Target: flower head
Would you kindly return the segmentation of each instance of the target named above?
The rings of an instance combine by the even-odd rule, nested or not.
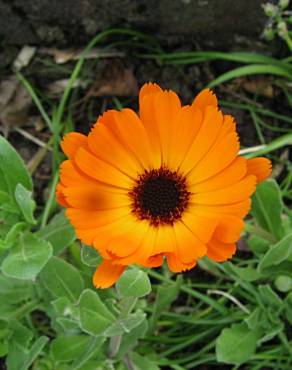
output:
[[[148,83],[142,87],[139,98],[140,116],[128,108],[121,111],[109,110],[99,117],[88,136],[73,132],[66,135],[61,145],[68,159],[62,163],[60,179],[57,189],[57,197],[60,204],[67,208],[66,214],[76,231],[77,236],[86,244],[98,250],[103,260],[94,275],[93,281],[96,287],[106,288],[114,284],[126,267],[130,264],[152,267],[160,266],[166,258],[170,271],[181,272],[193,268],[200,257],[207,256],[216,261],[223,261],[231,257],[236,251],[236,243],[244,226],[243,219],[250,209],[251,198],[257,183],[267,178],[271,171],[270,161],[264,158],[246,159],[238,155],[239,143],[234,120],[231,116],[223,114],[218,108],[216,96],[208,89],[202,91],[190,105],[182,106],[175,92],[162,90],[157,84]]]

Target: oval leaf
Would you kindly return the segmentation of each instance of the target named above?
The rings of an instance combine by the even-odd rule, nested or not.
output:
[[[22,159],[16,151],[3,136],[0,136],[0,190],[9,193],[14,200],[14,194],[17,184],[20,183],[28,190],[32,190],[32,181],[30,176],[28,172]]]
[[[116,320],[114,316],[108,309],[102,301],[97,293],[91,290],[87,289],[82,294],[80,298],[79,304],[80,312],[80,320],[82,329],[86,332],[95,336],[104,335],[105,330],[113,324]]]
[[[229,364],[239,365],[249,360],[251,356],[255,353],[257,342],[261,335],[261,330],[256,328],[252,330],[248,328],[244,322],[240,324],[234,324],[229,328],[223,329],[216,342],[216,353],[217,361]]]
[[[32,234],[21,234],[19,240],[18,244],[12,249],[10,253],[5,259],[2,264],[2,273],[8,276],[20,279],[34,280],[39,273],[51,257],[52,255],[52,249],[51,244],[43,240],[37,238]]]
[[[148,275],[144,272],[135,268],[133,268],[124,272],[116,284],[116,287],[120,297],[143,297],[151,292],[151,284]]]
[[[72,302],[76,302],[84,288],[84,283],[83,279],[77,269],[70,264],[63,260],[57,257],[52,257],[43,270],[40,277],[45,286],[56,298],[61,297],[66,297]]]
[[[281,197],[281,192],[275,180],[268,180],[258,185],[256,193],[253,197],[252,210],[253,214],[256,219],[257,223],[265,230],[272,234],[276,240],[280,240],[283,237],[284,233],[281,217],[283,205]]]

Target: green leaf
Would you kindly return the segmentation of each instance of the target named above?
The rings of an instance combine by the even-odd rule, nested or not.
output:
[[[273,312],[277,312],[280,310],[283,303],[283,302],[279,296],[274,292],[270,286],[266,284],[267,285],[260,285],[258,288],[260,295],[260,297],[262,301],[264,306],[267,307],[271,308],[275,311]]]
[[[9,255],[5,258],[2,264],[2,272],[7,276],[27,280],[34,280],[39,273],[51,257],[52,255],[52,249],[51,245],[47,242],[39,239],[32,234],[28,233],[24,234],[20,234],[19,241],[17,245],[11,250]]]
[[[281,292],[285,293],[291,290],[292,290],[292,278],[288,276],[282,275],[281,275],[276,278],[275,283],[276,288]]]
[[[74,360],[83,354],[86,350],[90,341],[90,336],[86,335],[73,335],[69,336],[60,336],[53,340],[51,347],[51,353],[55,361],[60,362],[66,362]]]
[[[76,306],[66,297],[61,297],[57,299],[53,301],[52,300],[52,305],[57,316],[66,316],[77,315],[78,310]]]
[[[29,369],[29,368],[43,349],[49,340],[49,338],[45,336],[40,336],[34,343],[27,355],[26,358],[25,362],[22,366],[21,370],[24,370]]]
[[[26,223],[22,222],[18,222],[11,227],[7,234],[5,238],[5,242],[8,248],[11,248],[17,241],[19,237],[19,234],[25,229],[26,225]]]
[[[32,288],[33,286],[31,282],[17,279],[15,279],[5,276],[2,274],[0,274],[0,300],[1,302],[16,303],[27,300],[30,297],[32,293]]]
[[[98,337],[91,337],[91,341],[88,345],[87,350],[77,359],[76,359],[70,367],[70,370],[84,370],[88,369],[95,370],[103,370],[103,366],[99,367],[100,362],[95,359],[95,360],[93,365],[95,366],[91,367],[90,368],[89,361],[90,359],[99,355],[99,357],[102,352],[101,348],[105,340],[106,339],[102,337],[96,338]],[[100,364],[104,364],[104,360],[102,359]],[[88,367],[85,365],[89,365]]]
[[[236,265],[230,262],[226,262],[226,267],[227,265],[231,266],[233,272],[234,271],[242,280],[251,282],[254,281],[258,280],[261,276],[259,272],[254,268],[250,267],[239,267]]]
[[[160,370],[160,368],[150,360],[147,357],[139,355],[138,353],[133,352],[132,354],[131,352],[131,357],[132,361],[137,368],[137,369],[142,370]]]
[[[232,79],[242,77],[242,76],[262,74],[268,74],[285,77],[289,80],[292,80],[291,72],[286,70],[286,68],[282,68],[281,66],[273,65],[250,64],[250,65],[239,67],[229,71],[223,74],[215,79],[210,83],[208,85],[209,88],[212,88],[223,83]]]
[[[269,249],[269,245],[270,243],[266,240],[256,235],[252,235],[250,239],[248,241],[248,245],[253,252],[256,253],[265,253]]]
[[[230,364],[239,365],[249,360],[255,352],[257,343],[261,335],[261,330],[257,328],[253,329],[254,330],[249,329],[245,323],[231,325],[231,328],[227,328],[223,329],[216,341],[216,353],[217,361],[223,363]]]
[[[275,266],[279,266],[279,265],[287,260],[287,259],[292,257],[292,234],[285,236],[281,241],[271,247],[263,257],[260,262],[258,267],[258,271],[261,273],[274,273],[275,271]]]
[[[6,340],[1,340],[0,343],[0,358],[6,356],[9,350],[8,343],[8,341]]]
[[[151,292],[151,284],[148,275],[144,272],[135,268],[125,271],[117,282],[116,284],[116,288],[120,297],[143,297]]]
[[[145,317],[140,324],[132,329],[128,335],[124,335],[122,338],[121,344],[118,353],[116,357],[118,359],[122,359],[126,353],[131,351],[131,350],[136,344],[138,340],[138,339],[143,338],[145,337],[148,327],[147,319]]]
[[[65,334],[67,335],[71,333],[73,334],[77,332],[79,332],[79,326],[80,328],[79,320],[73,318],[63,317],[57,317],[54,322],[53,327],[56,332],[60,334]]]
[[[22,159],[15,150],[4,137],[0,136],[0,190],[9,193],[14,200],[14,195],[16,187],[18,183],[22,184],[25,188],[31,191],[33,186],[31,178],[28,172]]]
[[[9,350],[6,362],[8,370],[28,370],[31,365],[48,341],[48,338],[44,336],[40,336],[33,344],[30,349],[29,347],[33,336],[32,332],[21,324],[16,321],[11,324],[11,327],[14,329],[13,334],[9,341]]]
[[[25,220],[29,223],[35,225],[36,221],[33,215],[35,209],[36,203],[32,200],[31,195],[32,197],[32,192],[27,190],[21,183],[18,183],[15,190],[15,198],[18,205],[23,215]]]
[[[114,323],[104,331],[104,335],[110,337],[124,334],[125,333],[130,334],[131,330],[140,325],[142,321],[146,318],[146,314],[142,311],[138,309],[136,313],[130,314],[123,318],[117,319],[118,320]]]
[[[47,289],[51,294],[57,298],[60,297],[66,297],[72,302],[76,302],[78,299],[84,288],[84,283],[83,279],[77,269],[70,264],[63,260],[57,257],[52,257],[45,267],[40,275],[41,280]]]
[[[276,240],[280,240],[283,236],[284,232],[282,224],[281,217],[283,206],[281,195],[281,191],[275,180],[268,180],[258,185],[256,193],[253,197],[252,210],[254,216],[258,224],[265,230],[272,234]]]
[[[40,237],[48,241],[53,245],[54,255],[58,255],[75,240],[75,233],[73,227],[65,216],[63,212],[61,212],[53,217],[49,224],[47,225],[36,234]]]
[[[12,321],[10,325],[10,329],[14,332],[13,333],[11,340],[16,343],[21,347],[24,349],[28,348],[33,338],[33,332],[17,321]]]
[[[95,249],[91,247],[84,245],[82,245],[81,252],[81,259],[84,264],[91,267],[95,267],[99,265],[101,263],[102,259],[101,257]]]
[[[87,289],[82,294],[79,301],[80,317],[81,328],[86,332],[90,334],[95,336],[104,335],[105,330],[111,326],[116,320],[114,316],[108,309],[102,301],[97,293],[91,290]]]

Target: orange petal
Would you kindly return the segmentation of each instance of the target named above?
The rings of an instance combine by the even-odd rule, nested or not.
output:
[[[200,162],[193,168],[191,173],[188,176],[190,182],[195,181],[199,182],[207,179],[215,175],[227,167],[233,162],[237,155],[239,150],[239,143],[237,134],[234,132],[228,134],[221,140],[216,142],[214,145]]]
[[[60,183],[59,183],[56,188],[56,195],[57,201],[61,206],[68,207],[69,205],[67,201],[66,200],[64,193],[65,187]]]
[[[141,87],[139,94],[139,100],[141,105],[141,102],[144,97],[149,94],[154,94],[158,92],[161,92],[162,90],[158,84],[150,82],[146,83]]]
[[[222,113],[213,107],[208,107],[205,112],[202,124],[198,133],[194,139],[192,144],[181,165],[180,170],[185,174],[186,174],[203,159],[210,149],[215,143],[218,136],[223,123],[223,117]]]
[[[178,257],[183,264],[187,264],[191,263],[198,258],[204,256],[206,253],[206,246],[199,240],[197,236],[190,231],[182,222],[177,222],[174,226],[174,233],[176,241],[176,253]]]
[[[188,181],[190,182],[189,189],[194,193],[199,193],[211,191],[221,189],[228,186],[232,185],[240,181],[246,174],[247,170],[246,159],[242,157],[237,157],[230,165],[217,174],[201,182],[195,183],[199,180],[195,177],[196,171],[189,175],[188,176]]]
[[[144,169],[152,167],[152,151],[145,128],[137,114],[133,110],[129,109],[124,109],[121,111],[113,111],[114,123],[107,127],[112,131],[114,135],[117,135],[121,143],[129,153],[134,156],[142,168]]]
[[[127,217],[131,217],[129,207],[123,207],[119,208],[105,210],[86,210],[71,208],[66,209],[66,215],[69,219],[72,224],[75,228],[84,229],[97,228],[111,223],[117,220]]]
[[[147,239],[147,234],[149,230],[149,226],[148,222],[144,221],[145,222],[141,221],[137,222],[129,223],[128,228],[119,233],[114,237],[110,239],[106,246],[107,251],[112,254],[113,254],[118,258],[126,257],[133,254],[141,245],[144,239],[148,240]]]
[[[98,250],[101,255],[105,258],[108,258],[114,256],[117,260],[118,256],[114,255],[108,247],[111,242],[116,239],[116,240],[121,239],[117,243],[117,247],[120,247],[121,253],[125,253],[126,256],[133,251],[131,250],[137,248],[138,243],[134,243],[135,239],[128,248],[126,239],[124,239],[124,243],[121,245],[122,236],[128,232],[131,232],[136,224],[136,222],[131,215],[123,217],[108,223],[102,224],[98,227],[96,227],[92,234],[93,240],[92,244],[94,248]],[[136,236],[132,234],[133,238]],[[127,263],[123,263],[124,265]]]
[[[145,261],[147,261],[153,254],[153,247],[155,243],[156,236],[156,232],[155,228],[151,227],[150,228],[148,224],[148,228],[146,232],[142,232],[143,237],[141,238],[140,239],[140,243],[134,252],[130,255],[123,258],[118,259],[118,260],[121,264],[126,265],[135,263],[136,264],[145,265]],[[137,234],[136,236],[136,241],[137,239]]]
[[[157,90],[156,92],[151,92],[143,95],[139,102],[140,118],[145,128],[150,145],[151,149],[151,154],[152,164],[153,168],[159,168],[162,164],[162,160],[161,155],[162,151],[160,135],[158,126],[154,116],[154,104],[155,98],[157,94]]]
[[[262,182],[270,176],[272,171],[272,165],[270,160],[266,158],[262,157],[257,157],[259,158],[254,158],[247,160],[247,166],[248,174],[251,175],[255,175],[258,183]]]
[[[195,260],[190,263],[186,264],[182,262],[176,253],[170,253],[168,254],[167,255],[167,263],[170,270],[171,271],[174,273],[178,273],[192,269],[196,264],[196,260]]]
[[[218,140],[220,140],[229,133],[234,132],[236,132],[236,126],[234,118],[230,115],[224,115],[223,118],[223,124],[220,133],[218,137]]]
[[[60,168],[60,179],[63,184],[67,187],[68,186],[79,186],[82,184],[86,184],[91,185],[95,183],[96,183],[96,181],[80,171],[79,171],[77,167],[72,160],[66,160],[61,163]]]
[[[129,149],[128,144],[123,142],[123,138],[124,134],[120,132],[117,120],[123,116],[110,109],[102,115],[94,126],[88,137],[88,145],[91,151],[99,158],[133,177],[137,176],[137,172],[141,172],[143,169],[139,160]],[[137,131],[142,126],[141,122],[131,124],[130,131],[128,127],[123,127],[123,131],[126,131],[128,135],[128,142],[134,139],[132,131]],[[142,133],[139,141],[145,140],[144,136],[145,138],[145,133]],[[140,136],[139,131],[136,135]]]
[[[194,106],[204,111],[206,108],[206,107],[210,106],[217,107],[218,105],[217,97],[216,96],[211,89],[204,89],[196,96],[192,104]]]
[[[181,104],[177,94],[172,91],[161,91],[155,95],[153,107],[154,108],[153,115],[153,120],[152,124],[158,126],[158,133],[160,140],[162,150],[161,155],[162,163],[167,165],[169,167],[171,162],[171,158],[175,155],[174,149],[171,145],[173,141],[174,136],[176,129],[176,124],[177,118],[181,109]]]
[[[166,226],[161,226],[159,227],[155,230],[157,234],[156,236],[155,243],[151,251],[151,255],[164,254],[168,252],[173,252],[175,249],[175,240],[173,232],[173,226],[164,225]]]
[[[213,217],[217,218],[221,216],[219,215],[229,214],[242,218],[246,216],[250,209],[251,205],[251,199],[249,198],[245,200],[237,203],[220,205],[196,205],[196,212],[203,214],[207,217]]]
[[[191,202],[195,204],[199,204],[214,205],[238,203],[242,201],[251,196],[251,194],[255,191],[256,181],[255,176],[248,176],[237,183],[222,189],[192,195]]]
[[[199,238],[201,242],[206,243],[210,240],[218,224],[218,217],[209,217],[197,211],[196,205],[188,209],[183,215],[182,220],[183,224],[197,237]]]
[[[222,262],[230,258],[235,254],[236,250],[236,245],[233,243],[224,243],[220,241],[215,238],[214,238],[208,243],[207,248],[207,256],[211,259],[217,262]]]
[[[61,147],[64,153],[67,157],[72,158],[75,154],[78,148],[82,146],[86,146],[87,142],[87,137],[84,135],[76,132],[72,132],[65,135],[61,143]]]
[[[126,267],[127,266],[117,265],[112,263],[111,261],[107,260],[103,260],[103,261],[97,268],[94,274],[93,279],[93,283],[96,288],[100,288],[103,289],[111,287],[119,278],[124,271]]]
[[[102,210],[128,206],[130,209],[131,200],[127,194],[123,193],[111,192],[104,189],[104,188],[97,185],[83,185],[79,187],[71,187],[63,189],[63,194],[65,195],[67,203],[72,207],[76,208],[80,208],[84,210]]]
[[[133,183],[133,182],[129,177],[112,166],[96,157],[88,151],[82,147],[77,150],[75,157],[75,161],[79,169],[87,175],[100,182],[114,186],[119,188],[130,189]]]
[[[244,227],[244,223],[243,220],[237,217],[229,215],[222,215],[222,216],[213,236],[218,240],[219,240],[225,243],[233,243],[239,240],[242,231]]]
[[[175,171],[181,164],[192,144],[202,124],[203,120],[203,115],[201,110],[191,106],[185,106],[180,109],[178,114],[176,118],[173,123],[174,125],[173,136],[172,134],[170,145],[171,151],[168,152],[170,156],[168,165],[170,169]]]
[[[163,254],[157,254],[159,255],[155,255],[148,258],[142,265],[148,267],[160,267],[163,263],[164,259],[163,258]]]

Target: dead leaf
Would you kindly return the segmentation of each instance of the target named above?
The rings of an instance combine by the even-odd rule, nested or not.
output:
[[[29,119],[28,112],[31,106],[32,102],[32,98],[23,85],[19,82],[15,76],[11,76],[1,82],[0,87],[0,120],[4,127],[6,134],[11,126],[22,126],[26,124]]]
[[[251,80],[244,79],[242,83],[242,88],[243,86],[244,90],[250,93],[260,95],[269,98],[273,98],[275,95],[274,86],[273,88],[272,81],[267,78],[263,78],[259,77],[261,78],[255,78]]]
[[[62,80],[57,80],[53,82],[47,86],[47,96],[51,98],[53,98],[57,97],[63,93],[68,84],[70,80],[71,79],[60,79]],[[88,84],[87,82],[77,79],[73,84],[73,88],[79,87],[86,88]]]
[[[70,61],[75,60],[79,60],[82,52],[85,50],[81,49],[66,49],[62,50],[54,48],[42,48],[41,52],[48,55],[52,55],[56,64],[64,64],[69,62]],[[102,49],[94,48],[93,48],[85,55],[85,59],[107,58],[120,57],[124,57],[124,53],[123,52],[113,51],[103,51]]]
[[[13,63],[13,68],[18,71],[19,71],[24,67],[28,66],[30,62],[34,56],[36,52],[36,47],[33,47],[26,45],[22,47],[22,48],[18,54],[14,62]]]
[[[119,63],[113,63],[109,66],[107,64],[101,74],[102,77],[96,80],[91,89],[89,93],[90,96],[100,97],[103,96],[137,96],[138,92],[138,84],[136,79],[131,69],[129,68],[125,68]]]

